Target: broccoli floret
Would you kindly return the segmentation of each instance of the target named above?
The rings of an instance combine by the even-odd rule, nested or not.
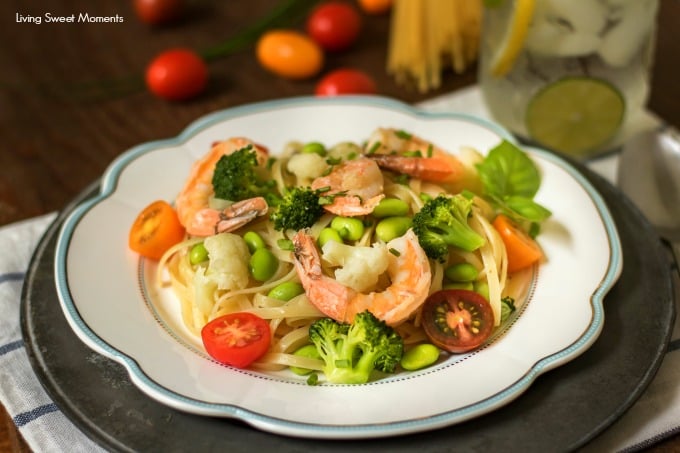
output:
[[[313,190],[307,187],[294,187],[287,191],[278,204],[277,209],[271,213],[270,218],[274,225],[275,229],[280,231],[290,229],[295,230],[299,230],[310,227],[321,217],[324,211],[322,203],[322,199],[319,190]]]
[[[251,144],[233,153],[221,157],[215,167],[212,179],[212,183],[215,197],[226,200],[239,201],[263,195],[271,205],[278,197],[275,190],[275,181],[261,176],[256,153]]]
[[[485,239],[470,227],[467,220],[471,210],[472,201],[459,194],[452,196],[440,195],[433,199],[428,200],[423,207],[413,218],[413,229],[419,240],[421,246],[429,257],[443,262],[446,258],[449,246],[455,246],[467,251],[473,251],[485,244]]]
[[[395,330],[368,311],[365,311],[356,315],[354,320],[351,324],[339,323],[329,318],[325,318],[315,321],[309,328],[310,339],[317,349],[324,362],[323,371],[328,382],[340,384],[358,384],[368,382],[373,371],[376,370],[387,373],[393,373],[403,354],[403,340]]]

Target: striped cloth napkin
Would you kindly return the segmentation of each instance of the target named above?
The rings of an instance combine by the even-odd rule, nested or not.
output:
[[[0,311],[0,400],[30,447],[34,452],[91,452],[104,451],[72,424],[47,395],[31,368],[21,335],[20,324],[20,303],[23,281],[32,253],[43,233],[54,219],[55,213],[0,227]],[[611,427],[587,446],[585,450],[596,452],[605,451],[637,451],[680,431],[680,320],[676,325],[667,354],[654,380],[639,400]],[[477,87],[470,87],[418,105],[427,111],[462,111],[485,118],[489,118]],[[593,163],[590,167],[615,184],[616,155]],[[680,294],[676,294],[676,304],[680,299]]]

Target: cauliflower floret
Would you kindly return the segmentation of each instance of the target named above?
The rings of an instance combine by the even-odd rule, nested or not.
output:
[[[207,266],[199,266],[196,270],[193,277],[194,299],[195,305],[206,321],[213,308],[216,300],[215,295],[215,290],[234,290],[246,287],[249,281],[249,273],[248,264],[250,256],[246,243],[240,236],[229,233],[223,233],[209,237],[204,240],[204,245],[208,251],[209,261]]]
[[[248,264],[250,257],[249,251],[245,242],[241,236],[230,233],[222,233],[208,237],[204,241],[204,246],[208,252],[209,262],[205,275],[216,283],[218,289],[225,290],[233,290],[245,288],[249,281],[249,271]]]
[[[338,282],[359,292],[367,292],[374,288],[379,278],[387,269],[389,261],[388,251],[385,243],[375,243],[372,247],[341,244],[335,241],[329,241],[322,247],[322,258],[333,266],[340,266],[335,271],[335,277]]]
[[[303,181],[310,181],[322,175],[327,170],[328,166],[325,158],[316,153],[301,153],[299,154],[294,154],[289,160],[287,164],[287,169],[299,179]]]
[[[362,154],[362,150],[360,146],[355,143],[347,141],[348,142],[341,142],[335,145],[328,150],[328,154],[331,159],[352,160],[356,158]]]

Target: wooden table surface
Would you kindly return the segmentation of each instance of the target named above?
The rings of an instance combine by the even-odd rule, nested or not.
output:
[[[139,143],[176,136],[191,122],[206,113],[246,103],[313,93],[316,80],[286,81],[266,73],[257,63],[252,48],[210,64],[210,84],[206,93],[194,100],[183,103],[171,103],[154,97],[143,89],[127,95],[83,100],[76,96],[73,88],[86,86],[90,83],[141,75],[148,61],[158,52],[170,47],[183,46],[203,50],[222,42],[267,13],[277,0],[251,0],[247,2],[191,1],[181,21],[171,26],[153,29],[141,23],[133,13],[131,1],[93,2],[86,0],[3,0],[0,5],[0,225],[6,224],[60,209],[100,175],[116,156]],[[377,82],[380,94],[412,103],[476,83],[475,67],[459,75],[445,73],[442,87],[428,93],[419,93],[397,85],[385,70],[389,16],[364,16],[363,29],[358,44],[349,52],[326,55],[325,71],[347,65],[369,72]],[[680,127],[680,29],[680,0],[661,0],[653,85],[649,108],[671,124]],[[56,16],[84,12],[94,16],[121,16],[123,22],[104,24],[17,23],[17,14],[39,16],[48,12]],[[0,451],[27,451],[10,418],[0,409]],[[680,448],[680,436],[653,447],[651,451],[674,451]]]

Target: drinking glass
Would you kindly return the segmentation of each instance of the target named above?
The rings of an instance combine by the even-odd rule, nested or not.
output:
[[[631,133],[648,100],[658,6],[658,0],[484,0],[485,5],[482,26],[480,58],[478,79],[486,105],[494,119],[522,139],[550,149],[580,158],[587,158],[616,148]]]

